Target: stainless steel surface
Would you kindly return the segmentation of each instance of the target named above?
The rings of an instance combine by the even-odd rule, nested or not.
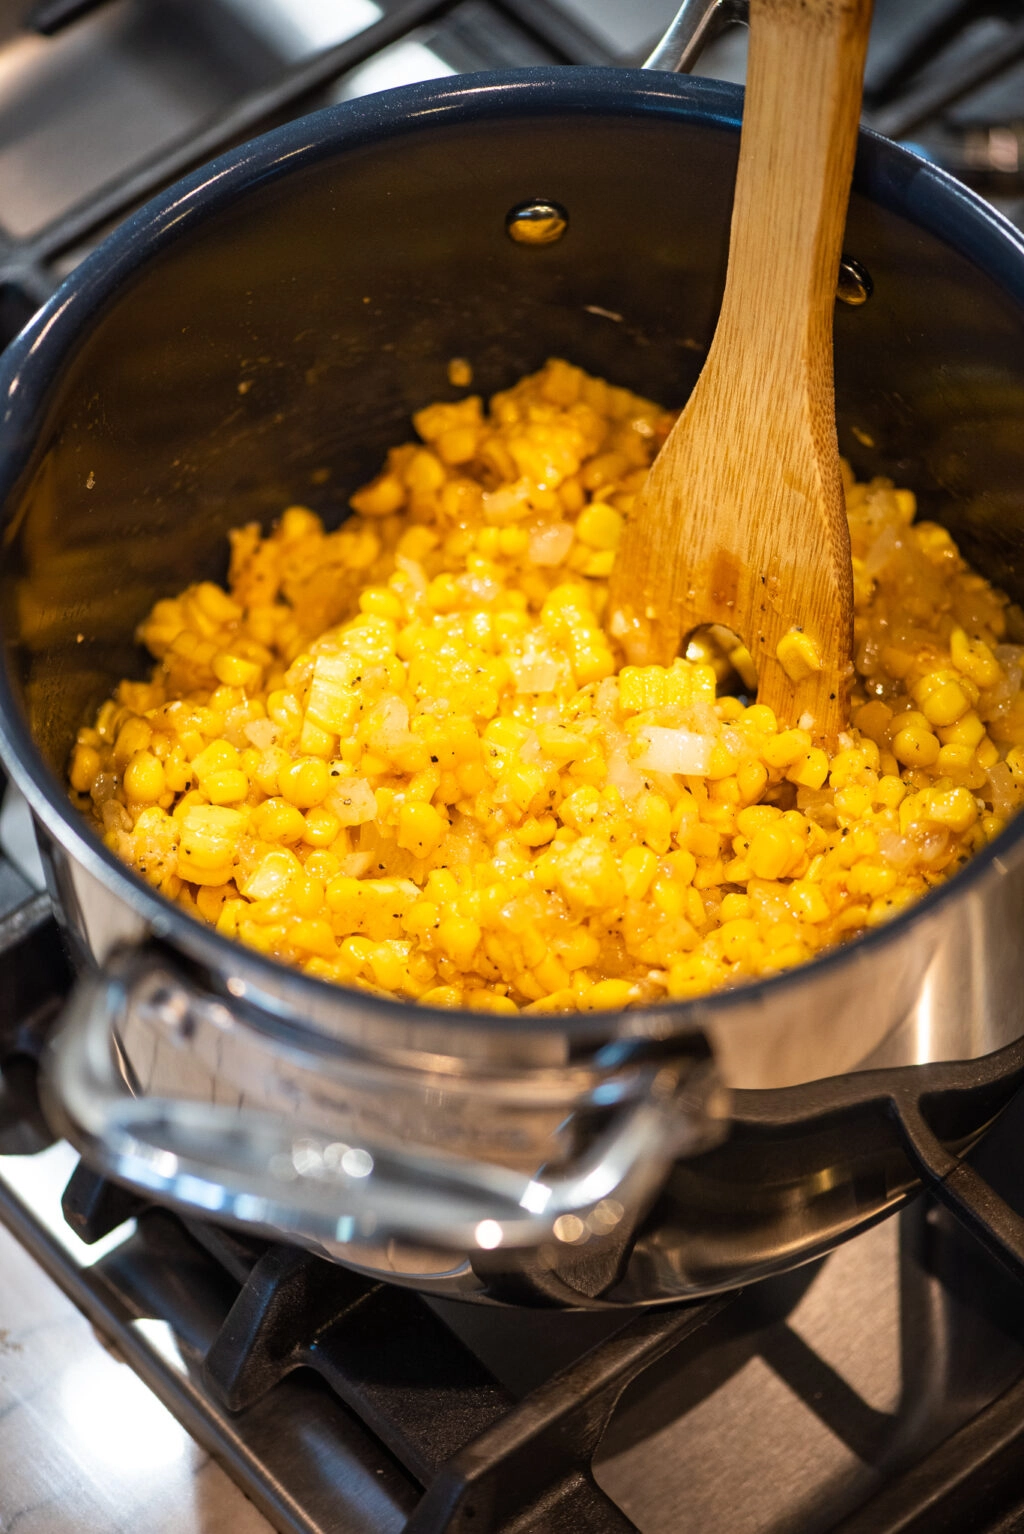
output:
[[[731,25],[746,22],[749,14],[748,0],[684,0],[678,11],[654,49],[645,61],[644,68],[670,72],[690,72],[708,47]]]
[[[506,229],[511,239],[517,243],[529,245],[544,245],[554,243],[563,237],[568,227],[568,214],[559,205],[540,200],[533,200],[514,206],[506,216]]]
[[[356,1265],[379,1268],[389,1244],[411,1242],[433,1249],[426,1272],[476,1290],[483,1286],[452,1251],[586,1246],[592,1259],[619,1242],[629,1214],[648,1207],[676,1157],[707,1148],[726,1134],[728,1104],[706,1062],[669,1061],[618,1070],[483,1072],[456,1058],[412,1067],[376,1056],[271,1040],[240,1024],[229,1008],[186,986],[170,966],[137,950],[109,967],[107,979],[84,977],[67,1008],[49,1058],[49,1092],[90,1160],[120,1179],[168,1200],[281,1234]],[[574,1115],[616,1105],[608,1127],[575,1155],[559,1146]],[[436,1104],[443,1102],[447,1135],[438,1134]],[[491,1159],[496,1150],[522,1171]]]
[[[837,299],[849,305],[855,307],[867,302],[872,295],[873,285],[869,274],[863,266],[850,257],[843,256],[840,263],[840,269],[836,292]]]

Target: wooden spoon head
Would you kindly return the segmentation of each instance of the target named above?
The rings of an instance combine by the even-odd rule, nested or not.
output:
[[[845,725],[852,639],[852,579],[848,529],[837,449],[822,451],[821,436],[808,412],[791,421],[751,410],[752,428],[741,438],[714,430],[721,418],[715,380],[724,376],[709,367],[656,461],[633,508],[611,584],[611,629],[633,663],[668,663],[683,650],[695,627],[720,623],[735,632],[749,649],[758,675],[758,700],[772,708],[783,726],[804,725],[816,739],[833,742]]]

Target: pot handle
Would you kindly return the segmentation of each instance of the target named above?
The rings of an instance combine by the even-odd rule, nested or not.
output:
[[[665,72],[688,73],[694,66],[705,47],[730,25],[737,23],[747,23],[749,16],[749,0],[682,0],[680,7],[666,31],[644,64],[643,68]]]
[[[201,1001],[158,955],[137,950],[112,958],[106,971],[86,974],[77,984],[44,1060],[43,1089],[48,1116],[98,1170],[142,1193],[179,1207],[328,1248],[372,1239],[375,1244],[393,1238],[459,1251],[534,1247],[552,1240],[577,1244],[635,1217],[659,1190],[673,1162],[722,1138],[727,1126],[724,1096],[705,1045],[669,1063],[652,1061],[632,1076],[630,1100],[613,1109],[610,1122],[571,1164],[529,1174],[451,1154],[370,1143],[341,1144],[326,1131],[283,1113],[207,1101],[136,1095],[118,1035],[133,1006],[157,985],[173,984],[176,999]]]

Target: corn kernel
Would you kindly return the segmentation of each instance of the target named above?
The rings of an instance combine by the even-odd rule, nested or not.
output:
[[[166,779],[162,763],[149,751],[142,750],[135,753],[126,767],[123,780],[126,799],[138,803],[156,803],[166,791]],[[92,748],[77,748],[88,750]]]
[[[893,753],[900,763],[908,767],[927,767],[933,765],[938,759],[940,744],[933,732],[924,725],[910,724],[898,731],[893,740]]]
[[[992,688],[999,682],[1003,674],[1002,669],[989,647],[980,639],[970,640],[962,628],[955,626],[950,635],[950,652],[954,665],[980,688]]]
[[[302,840],[306,827],[304,817],[299,809],[282,798],[274,797],[268,799],[253,812],[253,823],[257,835],[264,841],[290,845]]]
[[[763,879],[778,879],[787,870],[793,860],[793,845],[787,828],[780,824],[772,824],[756,830],[752,838],[746,860],[755,877]]]
[[[801,630],[793,629],[781,638],[776,649],[776,655],[790,681],[796,684],[821,671],[822,665],[819,647],[812,637]]]
[[[249,780],[245,772],[238,768],[226,768],[208,774],[203,781],[203,790],[212,804],[219,805],[239,803],[246,798],[249,791]]]
[[[926,675],[914,687],[911,694],[928,723],[934,727],[952,725],[970,709],[970,700],[961,682],[950,678],[946,674],[939,672]]]
[[[810,751],[813,743],[809,733],[801,729],[791,729],[780,733],[765,743],[762,754],[766,763],[771,767],[779,769],[787,768]]]
[[[821,788],[829,774],[829,759],[825,751],[818,747],[812,747],[809,751],[803,754],[787,769],[786,776],[788,780],[801,786],[814,789]]]
[[[262,678],[262,667],[254,661],[235,654],[229,651],[220,651],[214,655],[211,665],[214,675],[222,684],[248,690],[257,688]]]
[[[612,507],[602,502],[595,502],[581,511],[575,526],[576,537],[580,542],[597,551],[614,551],[619,547],[625,523],[623,516]]]
[[[482,935],[480,926],[470,918],[453,915],[445,918],[440,922],[436,930],[436,940],[441,950],[463,971],[470,968]]]
[[[631,982],[621,979],[609,978],[597,982],[588,989],[580,1003],[583,1010],[604,1010],[619,1009],[625,1007],[632,998],[634,988]]]
[[[302,810],[310,809],[323,802],[332,786],[332,781],[327,764],[321,757],[300,757],[280,767],[277,775],[279,796],[287,802]]]
[[[431,805],[417,800],[402,804],[399,814],[397,842],[399,846],[412,852],[419,857],[426,857],[435,851],[448,829],[448,821]]]
[[[927,812],[928,818],[958,833],[963,833],[972,827],[978,819],[978,810],[973,796],[964,788],[957,787],[943,791],[933,790],[927,795]]]

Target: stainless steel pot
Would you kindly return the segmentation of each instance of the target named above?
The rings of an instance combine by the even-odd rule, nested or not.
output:
[[[2,498],[0,745],[37,818],[56,902],[83,973],[49,1063],[51,1112],[97,1166],[158,1199],[289,1237],[341,1261],[437,1292],[538,1304],[637,1305],[702,1294],[805,1261],[900,1205],[927,1180],[987,1237],[1024,1248],[1016,1217],[988,1200],[958,1158],[1024,1080],[1024,821],[1013,825],[957,878],[885,927],[786,976],[692,1003],[578,1018],[488,1018],[404,1006],[324,984],[228,942],[160,898],[107,852],[67,802],[63,778],[73,733],[119,676],[144,671],[132,630],[153,599],[223,570],[226,529],[301,499],[335,519],[422,402],[447,395],[446,360],[468,352],[485,393],[558,354],[668,403],[683,398],[702,362],[721,294],[741,93],[719,84],[627,71],[583,69],[469,77],[411,87],[319,113],[233,151],[147,205],[80,267],[0,361],[0,494]],[[874,297],[835,316],[840,444],[863,473],[886,472],[917,490],[925,513],[947,523],[975,565],[1021,599],[1024,585],[1024,243],[1015,231],[948,177],[882,140],[862,134],[847,248],[872,278]],[[528,248],[505,237],[509,211],[543,197],[568,211],[561,242]]]

